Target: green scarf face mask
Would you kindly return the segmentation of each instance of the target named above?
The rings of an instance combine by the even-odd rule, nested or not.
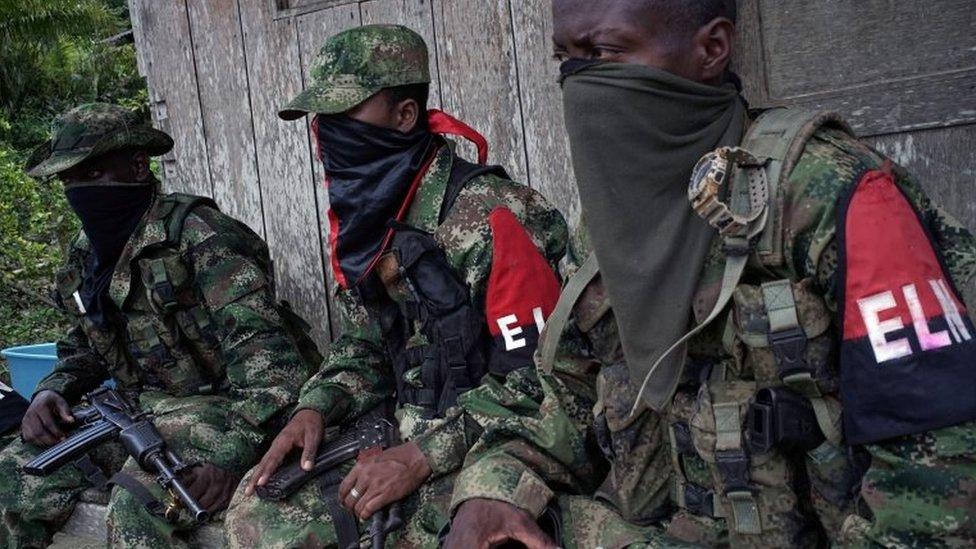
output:
[[[746,107],[732,83],[719,87],[695,83],[663,71],[639,65],[608,63],[592,64],[572,60],[564,64],[562,82],[565,116],[586,227],[590,236],[617,321],[632,383],[638,388],[658,357],[687,331],[690,324],[693,298],[714,231],[694,213],[686,195],[692,168],[703,154],[722,146],[739,144],[746,121]],[[667,406],[679,380],[686,353],[678,351],[657,367],[642,396],[647,404],[659,411]]]

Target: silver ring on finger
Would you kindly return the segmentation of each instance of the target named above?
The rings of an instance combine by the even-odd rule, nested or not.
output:
[[[354,499],[359,500],[362,496],[362,495],[355,487],[350,490],[350,494]]]

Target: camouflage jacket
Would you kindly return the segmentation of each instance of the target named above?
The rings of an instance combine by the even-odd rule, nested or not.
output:
[[[473,306],[484,314],[486,331],[501,319],[491,317],[491,302],[500,287],[533,275],[516,263],[493,261],[505,239],[514,231],[529,239],[534,253],[540,254],[551,270],[548,275],[553,278],[557,263],[565,253],[567,229],[562,215],[538,193],[527,187],[494,175],[481,175],[466,183],[442,223],[438,222],[454,159],[453,145],[444,145],[438,152],[436,158],[420,183],[403,223],[430,233],[445,253],[449,264],[467,286]],[[336,425],[394,398],[395,382],[391,359],[383,341],[383,330],[354,290],[339,289],[337,295],[341,316],[341,336],[332,343],[329,355],[322,368],[303,388],[298,408],[319,409],[325,416],[327,424]],[[401,436],[418,444],[426,456],[435,476],[457,470],[479,430],[458,407],[453,407],[441,418],[430,418],[423,408],[407,404],[398,409]],[[530,280],[525,280],[525,292],[510,292],[509,297],[530,305],[539,298],[531,292]],[[414,387],[423,388],[418,367],[405,372],[406,381]],[[501,234],[497,220],[499,216],[516,221]],[[393,300],[403,300],[403,294],[387,285],[387,290]],[[520,319],[517,324],[528,332],[532,319]],[[531,359],[526,359],[524,366],[531,366]]]
[[[120,389],[138,395],[144,406],[160,398],[217,395],[232,399],[235,419],[213,453],[225,469],[242,473],[258,459],[268,422],[296,403],[300,387],[312,372],[301,354],[295,327],[297,318],[275,302],[273,272],[266,244],[246,226],[206,204],[196,205],[185,215],[179,240],[170,242],[170,218],[183,202],[198,200],[195,196],[158,194],[127,244],[110,281],[109,295],[121,314],[112,314],[102,328],[85,315],[78,291],[91,269],[91,253],[87,238],[81,233],[70,251],[68,262],[57,276],[57,295],[65,310],[76,319],[74,328],[57,344],[58,360],[53,372],[43,379],[36,390],[54,390],[73,403],[111,377]]]
[[[597,277],[577,303],[552,374],[538,373],[541,386],[534,399],[500,398],[483,388],[465,395],[462,403],[486,428],[456,482],[452,509],[471,498],[490,498],[509,502],[539,516],[556,491],[593,494],[594,482],[586,478],[594,470],[591,440],[597,439],[612,468],[595,495],[610,500],[625,519],[644,525],[664,512],[674,476],[666,426],[674,419],[646,410],[631,421],[628,416],[637,392],[630,384],[608,301]],[[684,383],[669,414],[681,416],[713,368],[723,368],[725,379],[740,379],[764,387],[778,382],[768,349],[750,348],[747,335],[726,329],[732,314],[742,326],[762,324],[765,312],[755,309],[756,281],[787,279],[797,282],[798,302],[805,291],[823,306],[800,311],[801,319],[817,325],[807,356],[821,366],[825,374],[817,379],[822,391],[837,404],[836,330],[829,329],[835,321],[838,248],[835,236],[838,197],[865,171],[882,167],[888,159],[840,131],[823,129],[810,139],[786,186],[783,226],[785,261],[777,273],[751,262],[733,299],[719,319],[689,344]],[[967,230],[928,199],[917,184],[902,169],[894,167],[895,178],[931,230],[956,283],[968,282],[976,268],[976,242]],[[857,492],[856,477],[849,493],[835,492],[836,463],[828,460],[810,468],[814,509],[831,537],[838,532]],[[693,310],[699,322],[707,316],[719,292],[724,265],[721,239],[716,237],[701,276]],[[711,471],[703,464],[686,461],[683,474],[705,486],[712,486]],[[940,447],[956,448],[964,442],[950,428],[926,435],[934,439],[929,449]],[[598,375],[580,376],[581,367],[571,377],[572,365],[588,363],[588,370],[600,369]],[[782,500],[787,515],[798,503],[790,494]],[[585,333],[584,346],[572,345],[573,331]],[[971,436],[964,445],[972,452],[976,447]],[[698,538],[702,543],[718,543],[715,538]],[[868,447],[875,456],[884,451]]]

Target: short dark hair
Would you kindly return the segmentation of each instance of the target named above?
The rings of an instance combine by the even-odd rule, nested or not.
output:
[[[644,9],[653,10],[663,16],[668,29],[676,34],[692,33],[713,20],[720,17],[726,18],[735,23],[736,19],[736,0],[638,0],[644,3]]]
[[[422,128],[426,128],[427,122],[426,112],[428,108],[428,102],[430,90],[430,83],[422,83],[420,84],[411,84],[387,88],[384,89],[386,98],[390,106],[395,105],[403,101],[410,99],[414,100],[418,105],[420,115],[418,119],[418,126]]]

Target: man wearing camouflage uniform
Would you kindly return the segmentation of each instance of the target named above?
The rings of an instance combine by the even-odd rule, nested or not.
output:
[[[877,545],[886,546],[967,546],[976,541],[976,412],[971,395],[958,389],[973,386],[973,328],[955,285],[969,281],[976,266],[976,244],[969,232],[932,203],[904,170],[856,139],[838,115],[783,109],[749,115],[727,70],[734,30],[735,3],[722,0],[631,0],[598,7],[586,0],[555,0],[554,42],[561,66],[565,110],[584,213],[595,252],[569,281],[541,344],[540,377],[547,398],[539,408],[468,407],[486,429],[457,482],[449,548],[485,546],[485,540],[519,539],[499,526],[532,517],[556,503],[570,524],[599,524],[626,519],[636,526],[660,520],[667,479],[676,513],[663,523],[672,537],[706,545],[759,546]],[[591,397],[563,382],[558,369],[562,354],[553,357],[562,312],[573,309],[576,327],[608,345],[619,342],[621,354],[600,370],[593,426],[613,469],[595,496],[615,509],[581,509],[567,493],[586,493],[586,485],[567,482],[592,430],[577,428],[577,405]],[[584,543],[563,533],[564,546],[619,546],[638,541],[594,536]],[[594,331],[594,319],[615,315],[620,333]],[[525,498],[525,484],[547,482],[551,491]],[[665,545],[653,524],[645,539]]]
[[[559,285],[553,268],[564,252],[567,231],[562,216],[537,193],[510,180],[500,168],[466,163],[440,134],[458,134],[477,143],[482,165],[487,153],[485,140],[470,128],[439,111],[425,111],[430,79],[427,48],[420,36],[405,27],[384,25],[355,28],[329,38],[312,65],[310,86],[279,114],[289,120],[310,113],[330,196],[332,267],[337,282],[343,331],[322,368],[303,388],[297,412],[250,478],[246,493],[235,496],[226,522],[232,547],[348,546],[355,543],[375,512],[402,499],[406,525],[394,534],[397,546],[436,547],[438,530],[445,524],[454,475],[480,429],[455,403],[458,396],[490,378],[503,387],[525,385],[540,327],[556,302]],[[324,477],[308,484],[284,502],[272,503],[249,494],[263,485],[293,449],[303,448],[300,460],[308,469],[326,427],[348,426],[368,411],[394,402],[402,443],[366,461],[360,460],[338,486]],[[357,522],[337,502],[354,512]]]
[[[22,438],[0,452],[0,546],[43,547],[70,515],[79,496],[91,484],[71,465],[43,478],[26,475],[20,468],[41,450],[62,440],[76,422],[69,407],[107,380],[154,417],[154,422],[171,449],[187,462],[199,463],[183,474],[184,484],[203,507],[214,513],[226,506],[242,474],[257,461],[269,430],[294,403],[318,356],[299,319],[275,298],[272,266],[265,243],[243,224],[219,212],[212,200],[181,194],[163,195],[149,167],[149,157],[166,153],[174,145],[169,135],[139,123],[131,112],[112,104],[85,104],[69,111],[55,122],[52,140],[38,148],[28,163],[29,175],[55,176],[64,182],[67,199],[84,227],[71,249],[67,264],[56,277],[56,295],[63,309],[75,319],[75,326],[59,345],[55,370],[39,383],[21,427]],[[180,533],[194,525],[184,514],[172,523],[149,512],[145,499],[116,486],[110,496],[108,516],[109,543],[119,547],[184,546]],[[109,442],[92,453],[94,465],[110,477],[121,464],[121,445]],[[170,498],[131,458],[121,466],[128,479],[141,483],[160,502]]]

